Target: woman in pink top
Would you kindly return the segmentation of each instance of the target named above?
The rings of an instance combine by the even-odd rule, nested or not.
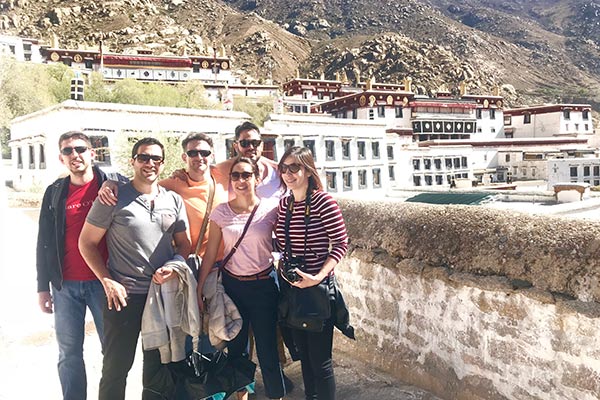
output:
[[[241,235],[252,211],[256,208],[248,229],[234,254],[222,267],[222,278],[224,289],[236,305],[243,319],[243,326],[237,337],[228,344],[228,353],[230,358],[247,357],[248,337],[248,330],[251,325],[255,337],[258,360],[262,373],[266,396],[271,399],[279,399],[285,395],[282,371],[279,362],[276,335],[278,292],[273,265],[272,234],[277,217],[276,204],[260,200],[256,193],[259,173],[257,163],[250,158],[240,157],[235,160],[230,171],[230,186],[235,194],[235,198],[218,206],[212,211],[207,248],[202,262],[198,287],[200,299],[206,278],[215,262],[220,243],[224,242],[224,255],[229,254]],[[247,392],[238,393],[238,399],[247,397]]]

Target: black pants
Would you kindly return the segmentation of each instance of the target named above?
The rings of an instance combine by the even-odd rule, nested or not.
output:
[[[231,358],[247,356],[249,326],[251,326],[254,334],[258,360],[262,373],[267,398],[280,398],[285,395],[285,391],[282,372],[279,361],[276,333],[278,288],[273,278],[251,281],[241,281],[224,273],[222,277],[225,290],[237,307],[243,319],[242,331],[228,345],[228,353]]]
[[[325,325],[323,331],[318,333],[305,331],[296,329],[292,329],[292,335],[300,356],[306,400],[335,400],[335,393],[336,389],[332,358],[333,328],[333,323],[329,320]]]
[[[127,306],[118,311],[106,309],[104,313],[104,335],[105,343],[102,374],[99,389],[99,400],[120,400],[125,398],[126,379],[134,361],[138,339],[141,329],[141,321],[147,295],[136,294],[127,296]],[[151,350],[143,352],[143,375],[142,379],[143,387],[142,400],[172,399],[174,395],[175,387],[174,377],[167,366],[161,363],[159,350]]]

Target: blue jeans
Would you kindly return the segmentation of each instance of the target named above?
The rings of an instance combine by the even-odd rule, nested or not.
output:
[[[90,308],[97,331],[102,344],[103,332],[103,311],[106,306],[106,298],[102,284],[97,280],[92,281],[64,281],[61,291],[52,286],[52,293],[54,306],[55,328],[59,351],[58,371],[64,400],[86,399],[87,380],[83,356],[83,345],[85,334],[85,322],[86,308]]]

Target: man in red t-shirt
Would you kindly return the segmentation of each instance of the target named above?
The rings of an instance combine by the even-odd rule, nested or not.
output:
[[[54,313],[56,336],[59,347],[58,371],[64,399],[86,399],[87,382],[83,354],[86,309],[90,308],[101,342],[103,335],[103,312],[106,307],[106,299],[102,285],[82,258],[78,248],[78,238],[88,213],[102,183],[107,179],[107,175],[91,164],[95,154],[88,136],[80,132],[72,131],[59,136],[60,161],[68,169],[68,176],[58,179],[46,189],[40,212],[37,248],[37,273],[39,305],[44,313]],[[105,242],[100,249],[105,260],[108,255]]]

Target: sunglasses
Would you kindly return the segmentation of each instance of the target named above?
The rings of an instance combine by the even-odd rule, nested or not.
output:
[[[292,164],[283,164],[279,165],[279,170],[281,174],[284,174],[288,172],[292,173],[296,173],[300,170],[302,166],[299,164],[294,163]]]
[[[246,139],[242,139],[244,140],[239,140],[238,142],[241,147],[246,148],[250,146],[251,145],[255,148],[259,147],[261,145],[262,141],[263,140],[258,139],[252,140]]]
[[[241,179],[246,180],[248,180],[255,175],[251,172],[241,172],[233,171],[235,172],[231,172],[230,175],[231,181],[237,181]]]
[[[208,157],[213,153],[209,150],[189,150],[187,151],[186,152],[187,156],[191,157],[193,158],[198,156],[199,155],[202,157]]]
[[[162,164],[164,160],[164,157],[156,155],[152,155],[146,154],[140,153],[142,154],[136,154],[133,158],[138,161],[142,163],[147,163],[151,160],[155,162],[157,164]]]
[[[72,154],[74,150],[76,153],[81,154],[87,151],[89,147],[85,146],[75,146],[73,147],[66,147],[61,149],[61,154],[67,156]]]

